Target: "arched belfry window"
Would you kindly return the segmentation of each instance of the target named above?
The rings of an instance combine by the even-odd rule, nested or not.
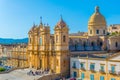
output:
[[[103,32],[104,35],[106,33],[104,29]]]
[[[63,36],[63,42],[66,42],[66,36]]]
[[[58,35],[56,35],[56,42],[58,42]]]
[[[39,42],[41,46],[42,44],[42,38],[40,36],[40,41]]]
[[[115,46],[118,47],[118,42],[117,43],[116,41]]]
[[[29,38],[29,43],[31,43],[31,38]]]
[[[90,34],[92,34],[92,30],[90,30]]]

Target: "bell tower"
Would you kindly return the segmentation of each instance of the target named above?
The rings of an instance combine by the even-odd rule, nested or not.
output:
[[[37,46],[38,42],[37,43],[38,36],[37,38],[38,33],[38,29],[37,25],[34,24],[32,28],[30,30],[28,34],[29,34],[29,38],[28,49],[28,56],[29,54],[28,59],[30,69],[31,68],[36,68],[37,69],[38,64],[34,62],[38,61],[37,60],[36,56],[37,54],[37,52],[36,52],[38,48]]]
[[[66,23],[64,21],[61,15],[61,18],[59,22],[57,24],[54,29],[54,37],[55,47],[56,61],[56,73],[60,73],[64,75],[68,73],[69,69],[69,55],[68,57],[69,53],[69,47],[68,49],[69,43],[68,45],[69,39],[69,30]]]

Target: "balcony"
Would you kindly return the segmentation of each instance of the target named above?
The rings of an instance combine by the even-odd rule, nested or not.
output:
[[[77,67],[76,66],[72,66],[72,68],[76,69]]]
[[[8,60],[12,59],[10,58],[12,57],[7,57]]]
[[[79,68],[84,71],[85,71],[85,68],[83,67]]]
[[[116,75],[116,71],[112,70],[110,70],[109,73],[113,75]]]
[[[120,71],[116,74],[119,76],[120,76]]]
[[[95,69],[90,69],[91,72],[95,72]]]
[[[101,73],[105,73],[105,70],[101,69],[98,71]]]

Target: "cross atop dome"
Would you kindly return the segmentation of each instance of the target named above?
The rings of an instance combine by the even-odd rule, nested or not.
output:
[[[62,14],[61,13],[60,18],[61,16],[60,21],[63,21]]]
[[[40,25],[42,25],[42,15],[40,18]]]
[[[99,13],[99,6],[96,6],[95,8],[95,12],[98,13]]]

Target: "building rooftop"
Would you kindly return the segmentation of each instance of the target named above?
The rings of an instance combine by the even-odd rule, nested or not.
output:
[[[117,53],[113,52],[114,53],[110,52],[112,53],[108,53],[102,54],[104,53],[98,54],[88,54],[90,53],[86,54],[83,53],[79,54],[71,55],[72,58],[97,58],[106,59],[116,55],[120,54],[120,52],[115,52]]]

